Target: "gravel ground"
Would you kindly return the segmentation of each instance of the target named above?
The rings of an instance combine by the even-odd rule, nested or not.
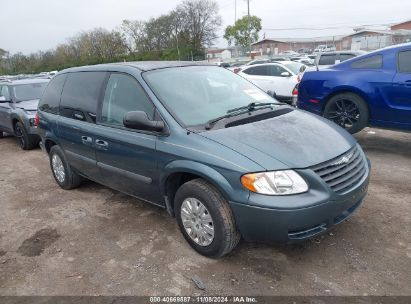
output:
[[[220,260],[213,260],[200,256],[189,247],[178,230],[176,222],[163,210],[89,181],[76,190],[66,191],[59,188],[52,178],[47,157],[39,149],[26,152],[20,150],[11,136],[0,140],[0,295],[238,295],[411,295],[411,134],[367,128],[356,137],[373,163],[369,193],[362,207],[346,222],[340,225],[326,235],[297,245],[273,246],[242,242],[232,254]],[[191,279],[196,274],[205,285],[205,290],[198,289]]]

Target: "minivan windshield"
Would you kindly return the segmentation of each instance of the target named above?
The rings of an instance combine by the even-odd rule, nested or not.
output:
[[[38,82],[40,83],[35,83],[16,85],[13,86],[14,95],[17,103],[18,102],[22,101],[40,99],[47,85],[47,82]]]
[[[206,124],[210,120],[226,115],[227,111],[253,103],[277,102],[273,98],[243,78],[224,68],[211,66],[189,66],[185,67],[168,68],[149,71],[144,73],[143,77],[154,92],[168,110],[182,123],[187,127]]]

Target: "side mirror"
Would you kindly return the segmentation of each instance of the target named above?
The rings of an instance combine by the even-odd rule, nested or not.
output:
[[[291,76],[289,72],[283,72],[279,75],[281,75],[281,77],[290,77]]]
[[[271,90],[268,90],[267,93],[268,95],[275,99],[276,99],[276,95],[275,91]]]
[[[138,130],[152,131],[159,132],[163,131],[165,126],[163,121],[154,121],[150,120],[145,112],[141,111],[132,111],[127,113],[126,113],[123,119],[123,123],[125,127]]]

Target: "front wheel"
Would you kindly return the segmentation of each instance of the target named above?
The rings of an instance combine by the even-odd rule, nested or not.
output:
[[[22,150],[30,150],[34,148],[39,142],[38,138],[32,135],[29,135],[21,122],[17,122],[14,129],[15,129],[15,135],[17,139],[17,141]]]
[[[345,129],[352,134],[356,133],[360,131],[367,126],[369,118],[369,113],[366,104],[362,98],[355,94],[351,93],[343,93],[332,97],[328,102],[325,107],[323,115],[326,118],[333,121]]]
[[[183,235],[194,250],[207,257],[219,258],[227,254],[235,248],[240,239],[240,235],[236,227],[234,216],[228,203],[220,193],[211,185],[203,179],[194,179],[182,185],[178,190],[175,197],[175,212],[178,224]]]

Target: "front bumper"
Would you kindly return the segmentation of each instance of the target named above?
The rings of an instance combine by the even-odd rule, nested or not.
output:
[[[321,234],[347,219],[361,204],[367,193],[369,178],[368,173],[361,182],[349,193],[339,198],[333,195],[332,200],[327,200],[311,206],[301,208],[283,209],[276,209],[230,202],[231,207],[233,211],[238,229],[245,240],[250,241],[256,241],[268,243],[290,243],[304,240]],[[291,198],[279,197],[274,198],[277,201]],[[294,199],[298,201],[300,196],[295,194]],[[301,200],[305,197],[300,197]]]

